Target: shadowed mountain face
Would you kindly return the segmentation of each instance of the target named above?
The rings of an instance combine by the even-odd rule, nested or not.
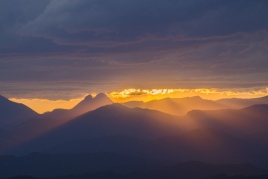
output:
[[[50,112],[45,113],[41,116],[45,118],[62,119],[66,118],[70,119],[77,116],[87,112],[98,108],[102,106],[108,105],[113,103],[110,99],[106,94],[101,93],[99,94],[93,98],[91,95],[86,96],[83,100],[71,109],[70,110],[62,109],[56,109],[51,112]]]
[[[268,96],[260,98],[250,99],[238,99],[234,98],[230,99],[224,99],[215,101],[202,99],[201,97],[197,96],[196,97],[178,98],[168,98],[146,102],[136,101],[132,101],[124,103],[122,104],[124,105],[131,108],[137,107],[151,109],[156,110],[175,115],[177,115],[181,116],[192,110],[211,110],[228,109],[226,108],[233,109],[238,109],[243,108],[257,104],[268,104]]]
[[[60,119],[62,120],[40,118],[23,123],[13,129],[8,131],[0,130],[0,145],[2,154],[6,153],[22,155],[34,152],[40,152],[47,153],[44,158],[49,158],[51,154],[66,156],[61,161],[65,160],[68,155],[78,155],[88,153],[116,153],[120,155],[125,155],[137,158],[160,160],[173,160],[181,162],[194,160],[212,163],[252,163],[259,167],[268,167],[268,143],[266,136],[268,129],[268,105],[256,105],[241,109],[236,110],[232,109],[210,110],[194,110],[181,117],[153,110],[138,108],[131,108],[118,104],[110,104],[85,113],[69,120]],[[94,98],[89,97],[71,110],[83,109],[83,106],[88,106]],[[157,175],[151,175],[150,172],[141,176],[143,178],[155,178]],[[47,164],[42,164],[48,171],[52,171]],[[99,161],[101,165],[105,165],[106,161],[104,159]],[[174,176],[182,175],[173,172]],[[31,173],[16,173],[19,174],[27,174],[32,175]],[[30,161],[28,160],[21,163],[25,164]],[[106,100],[106,96],[98,96],[101,97]],[[112,160],[117,161],[117,156]],[[136,162],[134,166],[140,166]],[[118,165],[119,169],[124,166]],[[162,174],[165,175],[173,171]],[[7,150],[3,151],[2,147]]]
[[[264,132],[268,130],[267,119],[268,105],[256,105],[248,108],[237,110],[197,111],[192,111],[183,117],[174,116],[152,110],[136,108],[128,108],[119,104],[112,104],[84,114],[65,123],[42,135],[37,138],[17,147],[12,152],[19,154],[24,154],[35,151],[39,152],[56,153],[74,153],[97,152],[112,152],[140,157],[149,158],[175,159],[180,161],[197,160],[212,162],[227,162],[232,163],[247,162],[251,162],[259,166],[268,166],[268,158],[267,154],[268,146],[268,142],[264,143],[256,142],[254,131]],[[248,136],[252,137],[249,140]]]
[[[183,124],[182,125],[183,121],[178,120],[178,117],[166,114],[160,112],[136,108],[137,109],[131,109],[126,107],[119,104],[113,104],[107,106],[101,107],[93,111],[84,114],[80,116],[69,121],[62,125],[57,127],[32,141],[30,146],[33,145],[41,150],[43,146],[49,147],[68,140],[80,138],[90,138],[113,135],[123,135],[135,137],[144,139],[155,138],[168,135],[176,135],[180,134],[187,129],[182,128]],[[22,148],[18,151],[23,152]]]
[[[197,110],[191,111],[183,118],[189,123],[187,124],[191,126],[202,127],[207,127],[216,128],[227,132],[235,135],[242,136],[250,135],[255,133],[264,132],[268,130],[268,105],[255,105],[249,107],[237,110],[228,109],[220,110],[213,110],[205,111]]]
[[[181,161],[194,160],[199,160],[213,162],[213,161],[230,162],[237,162],[234,155],[239,153],[235,151],[233,154],[225,153],[244,147],[248,144],[241,139],[240,139],[222,132],[210,129],[198,129],[186,133],[182,135],[174,136],[169,136],[153,140],[144,140],[131,137],[121,136],[111,136],[89,139],[75,139],[59,144],[44,151],[46,153],[75,153],[96,152],[100,151],[103,152],[112,152],[141,157],[146,158],[151,158],[174,159]],[[229,145],[224,146],[225,144]]]
[[[97,108],[103,105],[109,104],[112,103],[110,99],[104,94],[99,94],[94,98],[88,96],[71,110],[58,109],[50,113],[47,113],[43,115],[37,115],[33,118],[29,118],[25,120],[26,121],[22,123],[17,125],[7,132],[8,135],[13,137],[8,137],[8,140],[4,140],[9,142],[11,144],[9,145],[5,145],[0,143],[1,148],[1,152],[8,151],[8,148],[18,145],[31,140],[41,135],[66,122],[70,119],[71,116],[75,116],[80,115],[80,114]],[[1,136],[1,130],[0,132],[0,138]],[[11,142],[11,138],[13,139]]]
[[[169,136],[153,140],[144,140],[131,137],[121,136],[112,136],[90,139],[76,139],[61,143],[43,151],[43,152],[48,153],[60,154],[94,152],[111,152],[134,156],[145,158],[165,159],[181,161],[188,161],[195,160],[216,163],[237,163],[250,162],[258,165],[259,166],[264,166],[268,167],[267,158],[268,160],[267,150],[268,148],[263,146],[254,144],[250,141],[230,135],[221,131],[213,129],[196,129],[177,136]]]
[[[34,117],[38,116],[38,114],[34,111],[28,107],[22,104],[16,103],[11,101],[4,97],[0,95],[0,127],[5,129],[9,129]]]

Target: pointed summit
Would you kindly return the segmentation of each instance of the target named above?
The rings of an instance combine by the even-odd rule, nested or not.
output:
[[[83,99],[85,100],[89,100],[93,99],[92,95],[88,95]]]
[[[110,98],[104,93],[100,93],[96,95],[95,98],[96,99],[100,99],[103,98],[101,99],[106,98]]]
[[[76,115],[85,113],[86,112],[96,109],[102,106],[108,105],[113,103],[109,97],[106,94],[102,93],[98,93],[93,99],[92,95],[90,95],[86,96],[84,100],[83,100],[74,107],[74,108],[70,110],[73,111]]]
[[[108,105],[113,103],[113,102],[106,94],[102,93],[100,93],[94,97],[91,95],[87,95],[84,99],[71,109],[69,110],[59,109],[55,111],[50,112],[45,114],[46,117],[57,119],[61,119],[65,118],[66,119],[70,119],[74,117],[78,116],[82,114],[96,109],[100,107]]]

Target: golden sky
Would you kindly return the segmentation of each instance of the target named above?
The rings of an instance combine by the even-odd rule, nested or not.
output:
[[[157,99],[168,98],[166,97],[175,98],[182,98],[186,97],[199,96],[205,99],[215,100],[225,98],[255,98],[264,96],[268,95],[268,89],[255,91],[254,90],[250,91],[237,90],[235,91],[228,90],[210,89],[202,88],[204,89],[138,89],[130,88],[132,89],[127,89],[116,91],[111,92],[106,94],[115,102],[120,103],[130,101],[148,101]],[[82,100],[83,100],[85,96],[82,96],[81,98],[66,100],[58,100],[36,99],[24,99],[10,98],[10,100],[15,102],[22,103],[28,106],[34,110],[39,113],[43,113],[58,108],[69,109],[73,107]],[[91,95],[95,97],[96,93],[93,93]]]

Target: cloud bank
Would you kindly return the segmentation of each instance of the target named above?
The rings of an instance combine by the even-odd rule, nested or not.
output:
[[[92,0],[5,0],[0,2],[0,93],[11,97],[22,96],[28,97],[28,92],[41,97],[46,90],[46,98],[55,98],[70,99],[86,93],[97,92],[105,92],[133,87],[134,88],[221,88],[225,89],[252,88],[262,89],[267,87],[268,77],[268,22],[268,4],[267,0],[223,1],[204,1],[192,0],[188,1],[176,0],[122,0],[114,1]],[[53,90],[58,90],[58,95],[53,94]]]

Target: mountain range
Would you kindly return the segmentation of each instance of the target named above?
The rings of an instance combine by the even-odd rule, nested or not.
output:
[[[47,112],[42,115],[42,117],[46,118],[61,119],[70,119],[74,117],[78,116],[89,111],[91,111],[98,108],[102,106],[108,105],[113,103],[111,99],[105,94],[104,93],[100,93],[93,98],[92,95],[89,95],[84,98],[84,99],[71,109],[67,110],[68,109],[56,109],[51,112]]]
[[[268,108],[267,97],[255,99],[225,99],[216,101],[206,100],[199,97],[155,100],[147,103],[142,102],[114,103],[104,94],[99,94],[94,97],[88,96],[73,108],[68,110],[60,109],[42,114],[38,114],[26,106],[21,104],[15,103],[3,97],[0,97],[0,155],[0,177],[9,177],[17,175],[30,175],[36,177],[42,177],[93,178],[168,178],[193,178],[210,177],[223,173],[225,178],[229,175],[257,175],[268,174],[264,172],[246,173],[256,166],[262,168],[268,168],[268,142],[267,138],[268,132]],[[240,173],[218,172],[203,175],[199,170],[210,171],[221,171],[214,168],[216,163],[238,165],[244,163],[252,163],[243,166]],[[192,177],[191,172],[187,172],[190,165],[196,175]],[[199,161],[202,163],[192,163],[188,166],[188,161]],[[206,165],[201,162],[212,163],[214,165]],[[61,165],[62,170],[56,168]],[[53,165],[49,164],[53,161]]]
[[[229,109],[238,109],[248,107],[257,104],[268,104],[268,96],[252,99],[240,99],[236,98],[222,99],[214,101],[210,100],[203,99],[198,96],[194,96],[196,97],[176,98],[166,98],[157,100],[153,100],[148,102],[137,101],[133,101],[122,103],[126,106],[132,108],[136,107],[156,110],[175,115],[182,116],[186,114],[188,112],[194,110],[208,110]]]
[[[7,129],[9,129],[21,123],[25,122],[30,119],[36,117],[38,114],[34,111],[28,107],[23,104],[16,103],[11,101],[4,97],[0,95],[0,128]]]

